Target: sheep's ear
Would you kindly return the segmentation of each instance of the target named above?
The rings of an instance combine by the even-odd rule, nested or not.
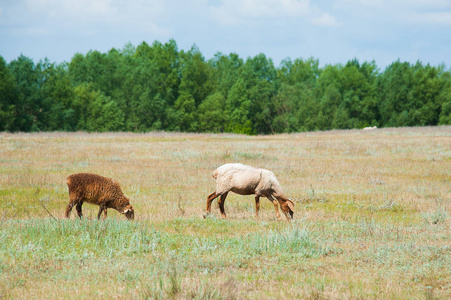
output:
[[[294,209],[294,205],[293,201],[289,200],[286,201],[288,202],[286,202],[289,207],[293,212]]]
[[[123,213],[124,214],[125,214],[129,211],[130,211],[128,208],[124,210]]]

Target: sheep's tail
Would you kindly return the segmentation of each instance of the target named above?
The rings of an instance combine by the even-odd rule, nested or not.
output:
[[[70,175],[68,178],[67,176],[66,184],[67,182],[67,187],[69,191],[69,193],[71,192],[71,188],[73,183],[73,181]]]

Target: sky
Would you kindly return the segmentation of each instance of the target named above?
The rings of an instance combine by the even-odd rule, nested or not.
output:
[[[176,41],[179,50],[189,51],[195,44],[207,61],[219,52],[226,55],[234,52],[244,59],[263,53],[274,62],[276,68],[283,59],[318,59],[321,67],[328,64],[345,64],[348,60],[374,61],[381,70],[397,60],[413,63],[420,62],[437,66],[444,63],[447,69],[451,69],[451,0],[224,0],[24,0],[0,0],[0,54],[8,63],[22,55],[32,59],[35,63],[46,58],[51,62],[69,62],[76,53],[85,54],[90,51],[106,52],[113,48],[122,49],[129,43],[136,47],[143,42],[151,44],[155,41],[165,43],[172,39]]]

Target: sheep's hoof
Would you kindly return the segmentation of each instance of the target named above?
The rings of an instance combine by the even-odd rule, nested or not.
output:
[[[205,219],[211,215],[211,213],[209,212],[204,212],[203,215],[204,220]]]

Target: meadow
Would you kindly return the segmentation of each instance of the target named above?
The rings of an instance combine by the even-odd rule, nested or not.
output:
[[[0,299],[253,299],[450,299],[451,292],[451,126],[377,129],[372,131],[352,130],[254,136],[228,134],[134,133],[0,133]],[[265,198],[261,199],[260,218],[256,221],[254,198],[230,193],[225,204],[228,219],[221,220],[217,200],[213,202],[211,218],[203,219],[207,196],[216,187],[211,171],[227,162],[238,162],[273,170],[288,197],[296,203],[293,222],[276,220],[273,205]],[[84,218],[80,221],[73,210],[70,220],[63,217],[68,201],[66,177],[77,172],[92,172],[117,180],[135,208],[135,221],[127,221],[124,216],[110,209],[106,220],[96,220],[98,206],[87,204],[83,205]]]

